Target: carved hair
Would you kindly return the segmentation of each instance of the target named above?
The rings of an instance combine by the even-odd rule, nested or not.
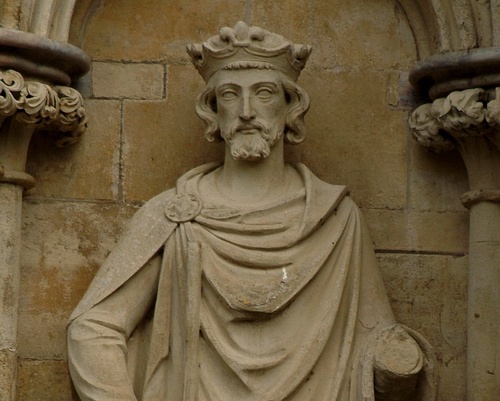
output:
[[[289,108],[286,116],[285,127],[285,142],[291,144],[298,144],[304,141],[305,137],[305,130],[304,117],[309,108],[309,95],[292,80],[284,75],[282,75],[282,84]],[[219,142],[223,140],[220,134],[220,130],[217,118],[217,108],[215,91],[215,87],[209,81],[206,87],[198,96],[196,102],[196,113],[206,124],[206,129],[204,135],[206,140],[210,142]]]

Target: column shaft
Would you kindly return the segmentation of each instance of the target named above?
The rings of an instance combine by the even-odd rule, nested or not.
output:
[[[21,210],[23,189],[20,185],[0,183],[0,294],[2,301],[0,305],[0,400],[15,401],[16,395],[17,349],[18,294],[19,290],[20,264],[21,236]]]
[[[500,204],[489,202],[481,202],[471,206],[470,213],[471,232],[470,237],[470,250],[468,302],[468,341],[467,354],[468,366],[467,401],[490,401],[500,395],[500,266]]]

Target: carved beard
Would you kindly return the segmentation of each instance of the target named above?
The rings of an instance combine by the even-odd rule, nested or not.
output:
[[[255,161],[266,158],[270,155],[271,149],[279,140],[283,133],[283,128],[260,122],[251,122],[253,123],[239,125],[230,129],[229,132],[221,132],[221,136],[229,146],[232,157],[236,160]],[[242,133],[241,130],[249,130],[251,128],[256,132],[248,133]]]

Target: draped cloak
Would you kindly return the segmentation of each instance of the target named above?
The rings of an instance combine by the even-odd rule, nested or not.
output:
[[[304,183],[303,189],[259,207],[242,208],[228,201],[225,205],[218,204],[198,191],[200,179],[218,166],[212,164],[198,167],[179,179],[176,188],[159,195],[144,205],[132,220],[130,228],[98,273],[70,320],[84,315],[123,285],[155,255],[161,254],[162,264],[154,307],[128,339],[124,338],[130,377],[138,400],[154,401],[374,401],[373,378],[373,346],[378,335],[395,323],[377,267],[371,243],[358,209],[347,195],[346,187],[323,183],[301,164],[295,166]],[[418,400],[432,400],[435,392],[431,353],[427,344],[418,334],[408,329],[427,357]]]

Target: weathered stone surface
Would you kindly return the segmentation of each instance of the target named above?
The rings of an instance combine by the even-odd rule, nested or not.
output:
[[[20,269],[19,269],[21,246],[21,229],[20,225],[22,198],[22,187],[17,185],[0,183],[0,400],[15,401],[16,365],[18,322],[18,305]]]
[[[18,363],[18,394],[17,401],[65,401],[78,400],[77,396],[73,392],[71,381],[68,374],[67,363],[61,360],[34,360],[20,359]]]
[[[25,202],[23,210],[23,239],[18,341],[20,356],[26,358],[62,358],[66,355],[65,338],[65,326],[70,313],[82,296],[96,271],[114,245],[117,237],[133,212],[134,208],[109,204],[42,202]]]
[[[68,148],[56,148],[53,142],[42,137],[43,134],[35,135],[32,141],[28,158],[27,171],[36,178],[36,187],[30,191],[29,195],[38,196],[63,198],[112,199],[118,195],[119,161],[120,142],[119,138],[120,122],[120,102],[109,100],[88,100],[85,102],[89,118],[89,127],[83,139],[78,143]]]
[[[207,143],[203,138],[204,125],[195,114],[195,98],[204,86],[203,81],[198,77],[193,66],[170,66],[168,72],[169,82],[168,87],[167,100],[159,102],[145,102],[125,101],[124,106],[124,189],[126,200],[146,200],[158,193],[175,185],[175,181],[182,173],[200,164],[213,161],[222,160],[223,145]]]
[[[500,394],[500,381],[495,375],[499,361],[500,293],[499,289],[500,277],[500,233],[500,148],[499,133],[500,87],[494,91],[487,91],[475,85],[485,85],[484,77],[477,63],[477,53],[471,58],[468,52],[439,56],[419,65],[423,69],[444,71],[450,73],[451,81],[440,83],[430,89],[429,94],[434,100],[421,106],[413,112],[409,119],[409,124],[413,136],[419,144],[437,151],[456,147],[462,157],[466,168],[470,190],[460,198],[470,210],[470,227],[468,295],[467,348],[467,400],[480,401],[493,398]],[[481,56],[479,64],[499,64],[496,52],[478,49]],[[460,79],[463,75],[462,67],[468,73],[473,70],[478,81]],[[451,67],[458,58],[460,67],[457,71]],[[446,93],[454,87],[459,90]]]
[[[429,341],[435,349],[439,364],[440,390],[441,401],[464,399],[466,378],[466,365],[465,356],[467,321],[467,268],[468,258],[436,255],[378,254],[378,258],[393,309],[398,320],[402,323],[422,333]]]
[[[14,401],[16,392],[15,390],[16,386],[16,353],[11,350],[6,349],[2,349],[0,352],[0,399],[7,401]]]
[[[424,211],[444,212],[449,211],[457,211],[462,212],[466,211],[460,200],[461,195],[468,190],[467,177],[465,167],[457,151],[453,151],[443,154],[433,154],[416,143],[412,141],[410,146],[411,158],[410,180],[409,184],[411,189],[409,200],[409,205],[413,210]]]
[[[17,324],[18,308],[17,299],[19,288],[19,266],[21,243],[21,234],[20,225],[22,198],[22,188],[16,185],[0,183],[0,293],[1,297],[0,318],[0,349],[16,349]]]
[[[244,18],[246,9],[246,2],[229,2],[225,0],[216,0],[211,2],[209,7],[196,0],[190,0],[179,2],[169,2],[153,0],[145,0],[138,2],[134,0],[121,0],[118,13],[116,4],[109,2],[104,2],[89,22],[81,47],[92,57],[96,59],[131,60],[136,61],[165,59],[172,61],[186,60],[185,51],[185,45],[204,39],[207,35],[230,23],[234,23]]]
[[[349,185],[354,199],[363,206],[375,245],[379,250],[462,254],[467,251],[467,213],[458,198],[467,188],[465,170],[457,155],[434,156],[411,144],[407,153],[406,113],[394,112],[389,108],[399,107],[395,73],[410,69],[415,60],[414,39],[394,2],[387,0],[378,1],[324,0],[314,2],[257,0],[237,2],[218,0],[210,10],[196,1],[170,2],[122,0],[118,8],[107,1],[80,0],[76,4],[77,15],[73,23],[86,50],[107,68],[110,60],[132,60],[134,64],[124,64],[126,77],[138,67],[164,61],[180,64],[186,63],[185,44],[200,40],[225,25],[244,19],[315,46],[309,64],[314,73],[304,73],[299,83],[312,94],[312,108],[307,118],[308,137],[304,145],[288,150],[291,159],[305,161],[323,180]],[[23,249],[23,292],[20,334],[22,340],[21,351],[29,357],[54,358],[64,355],[64,327],[70,307],[83,292],[97,266],[114,243],[114,233],[104,243],[104,254],[97,250],[101,239],[86,233],[83,237],[91,253],[81,253],[75,247],[79,240],[71,229],[59,230],[51,220],[71,220],[82,213],[81,229],[85,232],[89,220],[98,219],[101,231],[125,219],[105,210],[95,199],[116,199],[125,187],[127,200],[144,200],[174,184],[176,177],[196,165],[221,158],[221,146],[207,144],[201,139],[202,124],[194,114],[194,97],[203,85],[192,67],[169,66],[169,86],[164,89],[174,97],[158,102],[126,101],[123,106],[124,164],[121,176],[119,163],[120,129],[120,101],[128,96],[146,98],[139,87],[132,89],[119,81],[104,85],[93,83],[98,96],[117,96],[117,101],[86,101],[91,122],[88,133],[77,147],[61,150],[35,138],[29,158],[29,170],[37,179],[37,186],[31,193],[38,196],[78,198],[97,203],[82,212],[80,206],[67,213],[51,202],[35,204],[40,217],[25,226],[23,234],[36,249]],[[418,281],[427,283],[434,297],[441,295],[433,287],[442,282],[443,260],[451,265],[463,259],[444,256],[397,256],[384,254],[380,257],[385,273],[393,271],[397,286],[390,290],[404,300],[404,291],[425,291],[419,287],[414,290],[415,280],[403,281],[416,270],[425,271]],[[441,397],[443,401],[465,399],[463,366],[465,357],[454,340],[465,332],[463,327],[445,336],[454,344],[454,353],[437,347],[441,365]],[[28,394],[24,400],[43,400],[41,374],[48,373],[45,382],[53,384],[63,371],[35,361],[28,369],[33,373],[40,369],[40,375],[23,375],[22,394]],[[408,304],[393,297],[398,317],[414,329],[416,323],[426,335],[435,323],[436,315],[419,310],[416,317]],[[92,96],[90,74],[79,85],[88,97]],[[87,17],[77,11],[91,3],[92,13]],[[160,88],[147,84],[144,92],[149,96]],[[463,307],[463,298],[451,299],[444,295],[447,301]],[[463,274],[449,278],[464,284]],[[27,204],[29,216],[35,206],[30,200]],[[432,331],[431,341],[444,341]],[[408,266],[398,283],[402,265]],[[58,301],[63,312],[57,314]],[[81,267],[63,270],[68,265]],[[466,297],[459,290],[456,297]]]
[[[407,69],[412,66],[416,58],[415,48],[411,31],[404,17],[391,0],[386,0],[375,2],[368,0],[353,1],[347,0],[308,2],[297,0],[278,2],[271,0],[253,0],[252,16],[254,21],[258,21],[261,26],[282,32],[284,36],[307,43],[313,44],[314,48],[309,64],[310,68],[353,69],[387,70],[392,68]]]
[[[309,107],[308,95],[293,84],[309,55],[311,47],[291,43],[283,37],[240,21],[206,42],[188,46],[189,55],[208,86],[196,99],[196,111],[206,124],[206,137],[225,140],[224,168],[197,167],[179,183],[175,197],[170,191],[152,199],[139,212],[132,230],[123,237],[72,314],[68,328],[68,365],[76,390],[82,399],[113,398],[118,394],[127,399],[165,399],[194,401],[200,398],[228,400],[243,398],[303,401],[304,395],[353,400],[383,394],[390,398],[406,399],[418,388],[422,401],[434,401],[434,379],[417,381],[418,374],[434,375],[434,356],[424,338],[396,324],[371,254],[372,242],[355,234],[364,231],[363,222],[342,187],[326,185],[305,169],[289,167],[284,161],[284,142],[300,143],[304,139],[303,118]],[[192,144],[170,140],[153,141],[154,134],[171,130],[178,135],[199,129],[184,126],[177,113],[170,121],[171,103],[183,108],[183,96],[200,86],[187,78],[185,67],[179,66],[168,73],[181,84],[170,84],[167,102],[128,102],[125,117],[124,178],[142,164],[143,170],[136,179],[139,194],[152,189],[143,180],[170,161],[165,151],[170,146],[174,152],[188,150],[191,162],[197,154]],[[349,94],[352,99],[363,92],[365,102],[373,101],[374,113],[388,111],[384,101],[374,101],[384,85],[379,83],[361,91],[360,72],[343,77],[343,92],[358,84]],[[377,144],[377,157],[396,161],[402,167],[405,159],[395,157],[406,147],[394,142],[393,131],[386,142],[365,139],[371,132],[354,130],[351,140]],[[405,174],[389,177],[404,190],[384,193],[385,201],[398,208],[406,203]],[[375,377],[375,388],[365,381],[354,384],[353,375],[359,362],[363,377]],[[137,110],[146,105],[149,125],[134,122]],[[385,76],[381,73],[365,73],[363,84]],[[315,74],[314,88],[331,81]],[[354,168],[352,153],[344,155],[343,162]],[[146,340],[141,335],[143,324],[152,327]],[[145,340],[149,352],[133,351]],[[363,112],[352,126],[361,128]],[[342,95],[338,104],[350,105]],[[142,153],[147,143],[150,159]],[[125,180],[125,198],[131,196]],[[156,159],[153,152],[163,152],[162,158]],[[379,179],[371,188],[382,187]],[[359,160],[369,157],[368,151]]]
[[[165,84],[164,80],[165,70],[165,65],[158,64],[130,63],[132,64],[95,62],[92,69],[93,87],[93,93],[96,98],[107,98],[146,99],[151,100],[156,99],[160,99],[164,96]]]
[[[468,251],[469,225],[468,212],[445,213],[429,212],[414,212],[365,209],[363,213],[367,221],[372,239],[376,249],[387,250],[399,250],[464,254]]]
[[[406,129],[406,112],[390,110],[385,101],[385,96],[388,74],[381,72],[353,72],[309,71],[305,70],[298,83],[310,93],[311,101],[311,109],[306,117],[307,133],[306,141],[294,149],[290,149],[292,160],[300,160],[310,167],[321,178],[328,182],[338,184],[347,184],[355,201],[362,207],[374,208],[400,209],[406,205],[407,185],[406,150],[407,140],[402,134]]]

